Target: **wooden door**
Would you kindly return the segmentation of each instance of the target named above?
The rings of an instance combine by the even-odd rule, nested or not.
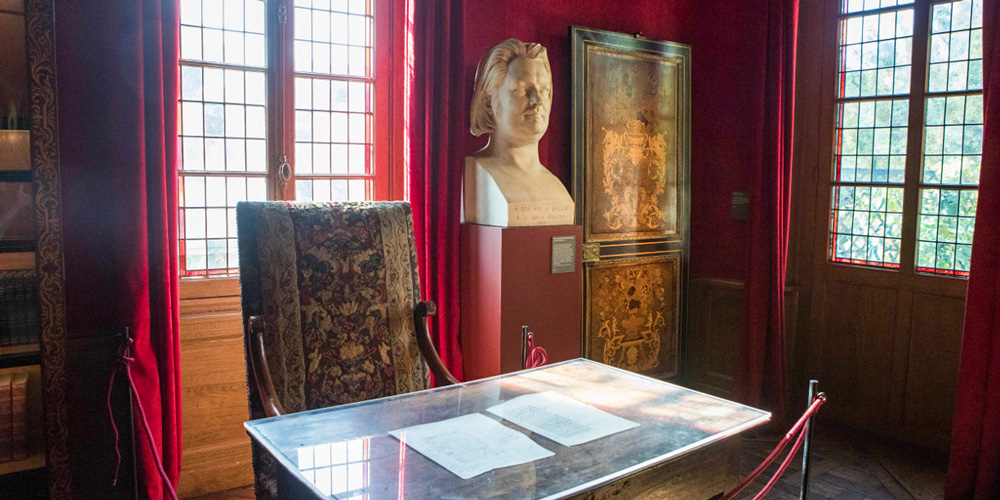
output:
[[[580,27],[571,30],[573,60],[573,189],[578,221],[584,228],[584,353],[590,359],[656,377],[667,378],[678,375],[680,334],[683,330],[689,226],[689,200],[690,46]]]
[[[971,184],[940,182],[927,171],[937,158],[933,153],[933,118],[927,114],[935,99],[968,98],[977,92],[932,92],[927,76],[929,38],[941,27],[932,25],[933,8],[956,3],[919,1],[896,7],[844,12],[840,9],[862,8],[858,2],[825,2],[814,0],[801,4],[793,223],[789,282],[803,289],[796,371],[802,378],[817,378],[832,402],[823,413],[839,421],[946,450],[950,434],[966,283],[962,235],[954,236],[945,225],[963,219],[928,207],[932,195],[941,201],[948,191],[960,199],[976,191]],[[855,41],[864,66],[863,44],[892,44],[900,50],[876,61],[874,72],[908,67],[910,81],[897,81],[894,88],[872,87],[871,95],[850,85],[851,55]],[[929,221],[934,221],[936,238],[928,240]],[[928,267],[928,249],[933,249],[936,260]],[[875,113],[866,125],[866,108]],[[862,34],[850,31],[862,25]]]

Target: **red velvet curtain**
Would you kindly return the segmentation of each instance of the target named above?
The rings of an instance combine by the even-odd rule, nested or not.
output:
[[[766,8],[766,39],[765,74],[761,91],[763,107],[759,141],[754,146],[758,160],[752,165],[751,210],[751,225],[748,267],[745,286],[746,304],[745,327],[738,356],[737,368],[734,376],[733,397],[741,402],[772,411],[774,421],[783,421],[785,411],[786,377],[784,306],[784,292],[788,241],[791,174],[795,55],[798,8],[798,0],[768,0]]]
[[[958,384],[956,396],[951,451],[946,488],[946,499],[987,499],[1000,498],[1000,356],[1000,65],[998,59],[1000,55],[1000,0],[984,0],[984,33],[984,134],[981,176],[966,304]]]
[[[177,129],[179,10],[177,0],[147,0],[136,2],[66,0],[56,3],[56,27],[61,159],[67,298],[67,323],[71,335],[87,335],[81,332],[128,326],[135,340],[132,373],[157,449],[168,477],[175,485],[180,472],[181,438],[179,351]],[[152,500],[169,498],[138,415],[134,411],[138,469],[142,491]],[[113,443],[92,443],[110,447]]]
[[[462,1],[450,0],[427,2],[408,0],[406,4],[407,63],[404,88],[406,104],[404,154],[409,180],[409,199],[413,210],[422,295],[425,299],[435,301],[438,307],[437,316],[431,320],[432,337],[444,363],[457,379],[464,379],[459,333],[459,243],[462,170],[461,133],[468,130],[467,118],[459,111],[464,110],[462,76]]]

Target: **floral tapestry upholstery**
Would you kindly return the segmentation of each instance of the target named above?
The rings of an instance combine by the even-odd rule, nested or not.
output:
[[[279,402],[288,413],[422,390],[429,387],[429,372],[416,340],[413,312],[419,298],[412,216],[408,202],[313,203],[297,202],[242,202],[236,207],[244,329],[251,314],[264,317],[264,350]],[[253,453],[258,498],[278,498],[271,456],[255,446]],[[265,417],[252,373],[248,351],[247,356],[247,377],[251,419]]]

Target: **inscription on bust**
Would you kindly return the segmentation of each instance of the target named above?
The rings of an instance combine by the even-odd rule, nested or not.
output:
[[[508,226],[516,226],[555,225],[571,224],[574,216],[574,205],[561,203],[553,201],[544,202],[533,202],[517,203],[509,205],[509,213]]]

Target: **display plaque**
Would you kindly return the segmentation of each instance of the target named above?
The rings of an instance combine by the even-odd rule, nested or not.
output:
[[[576,261],[575,259],[576,255],[575,247],[576,237],[572,235],[568,236],[552,236],[552,253],[551,274],[569,273],[575,271]]]

